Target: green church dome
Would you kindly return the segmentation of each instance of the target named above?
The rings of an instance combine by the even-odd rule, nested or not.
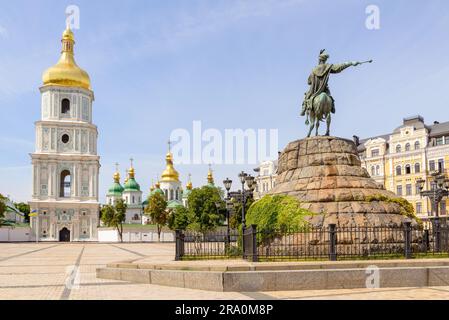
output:
[[[136,181],[135,179],[130,177],[126,183],[125,183],[124,187],[124,191],[140,191],[140,186]]]
[[[108,193],[107,196],[121,196],[124,189],[120,183],[120,175],[117,170],[113,175],[114,184],[108,189]]]

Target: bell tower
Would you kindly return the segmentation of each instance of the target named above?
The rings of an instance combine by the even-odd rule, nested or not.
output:
[[[96,241],[99,220],[98,181],[100,164],[97,152],[97,128],[92,121],[92,104],[94,100],[94,94],[91,88],[89,75],[76,64],[74,57],[75,37],[68,25],[62,36],[62,48],[60,58],[56,65],[46,70],[43,74],[43,85],[40,89],[41,95],[41,119],[35,123],[35,152],[31,154],[33,176],[31,210],[34,214],[30,222],[35,235],[41,241]]]

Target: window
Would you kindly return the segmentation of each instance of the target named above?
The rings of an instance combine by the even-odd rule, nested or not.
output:
[[[396,175],[401,175],[402,173],[402,171],[401,166],[397,166],[396,169]]]
[[[63,135],[62,135],[61,139],[64,144],[68,143],[70,138],[69,139],[69,135],[65,134]]]
[[[174,196],[174,193],[172,189],[170,191],[170,199],[168,200],[173,200]]]
[[[132,202],[134,205],[135,201],[135,196],[132,196]]]
[[[380,174],[380,167],[378,164],[376,167],[376,175],[379,176]]]
[[[61,102],[61,114],[66,115],[70,113],[70,101],[67,99],[63,99]]]
[[[138,214],[134,214],[133,219],[134,220],[139,220],[139,215]]]
[[[405,167],[405,174],[411,174],[411,167],[408,163]]]
[[[447,214],[446,209],[446,202],[444,201],[443,200],[440,204],[440,213],[441,215],[445,215]]]
[[[398,185],[397,188],[397,194],[398,196],[402,196],[402,185]]]
[[[440,137],[436,138],[436,144],[437,146],[445,144],[444,143],[444,139],[443,137]]]
[[[371,176],[374,176],[375,174],[375,166],[372,166],[371,169]]]
[[[71,175],[70,171],[66,170],[63,170],[60,175],[60,197],[70,197],[71,193]]]
[[[396,153],[400,153],[401,151],[401,145],[397,145],[396,148]]]
[[[415,187],[415,193],[416,195],[420,195],[421,190],[418,184],[416,184]]]
[[[412,194],[412,185],[410,184],[406,184],[406,196],[411,196]]]
[[[417,204],[416,202],[416,212],[417,214],[421,214],[422,212],[422,205],[419,201]]]
[[[411,148],[410,143],[406,143],[405,147],[405,151],[410,151],[410,146]]]
[[[415,163],[415,167],[414,165],[415,169],[415,173],[420,173],[420,163]]]
[[[379,153],[379,149],[372,149],[371,152],[371,157],[374,157],[379,156],[380,152]]]
[[[418,141],[416,141],[414,145],[415,150],[421,149],[420,148],[420,142]]]
[[[433,160],[429,161],[429,171],[435,171],[435,162],[436,161]]]
[[[445,141],[445,144],[449,144],[449,136],[445,136],[445,140],[444,138]]]
[[[438,168],[439,172],[444,172],[444,159],[439,159],[438,162]]]

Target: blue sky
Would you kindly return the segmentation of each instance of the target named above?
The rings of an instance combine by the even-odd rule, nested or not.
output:
[[[406,116],[421,114],[428,123],[449,120],[448,103],[449,2],[445,0],[419,1],[308,0],[112,1],[0,1],[0,110],[3,116],[0,131],[0,192],[22,201],[29,200],[31,193],[31,170],[29,153],[34,150],[34,122],[40,118],[40,87],[42,72],[59,59],[61,33],[65,27],[65,7],[75,3],[80,9],[80,30],[75,30],[77,63],[89,73],[96,99],[94,106],[94,121],[99,127],[99,153],[101,157],[100,190],[103,195],[111,182],[115,162],[119,161],[123,173],[130,157],[134,157],[137,179],[146,193],[152,180],[163,170],[168,137],[173,129],[180,128],[191,130],[193,120],[201,120],[204,128],[279,129],[279,148],[295,139],[304,137],[307,129],[298,114],[303,94],[307,89],[307,78],[316,61],[319,50],[326,47],[331,56],[329,62],[336,63],[347,61],[374,59],[374,64],[348,69],[330,79],[330,89],[336,101],[337,112],[333,119],[332,135],[351,138],[355,134],[364,137],[391,132]],[[184,185],[190,171],[193,176],[193,183],[197,186],[205,183],[207,169],[205,165],[177,165]],[[228,176],[237,181],[237,171],[253,169],[251,165],[215,165],[214,169],[217,183]],[[379,5],[380,13],[380,30],[367,30],[365,8],[371,4]]]

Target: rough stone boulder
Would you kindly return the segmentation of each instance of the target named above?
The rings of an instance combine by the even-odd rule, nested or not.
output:
[[[385,201],[369,201],[369,197],[383,195],[389,198],[396,198],[395,194],[386,190],[375,182],[361,165],[356,146],[353,141],[336,137],[318,136],[290,142],[279,156],[278,163],[278,174],[275,187],[271,190],[270,194],[287,194],[300,199],[302,207],[318,214],[310,218],[312,225],[319,227],[334,223],[338,226],[379,226],[388,227],[401,226],[407,217],[399,213],[401,210],[398,204]]]

